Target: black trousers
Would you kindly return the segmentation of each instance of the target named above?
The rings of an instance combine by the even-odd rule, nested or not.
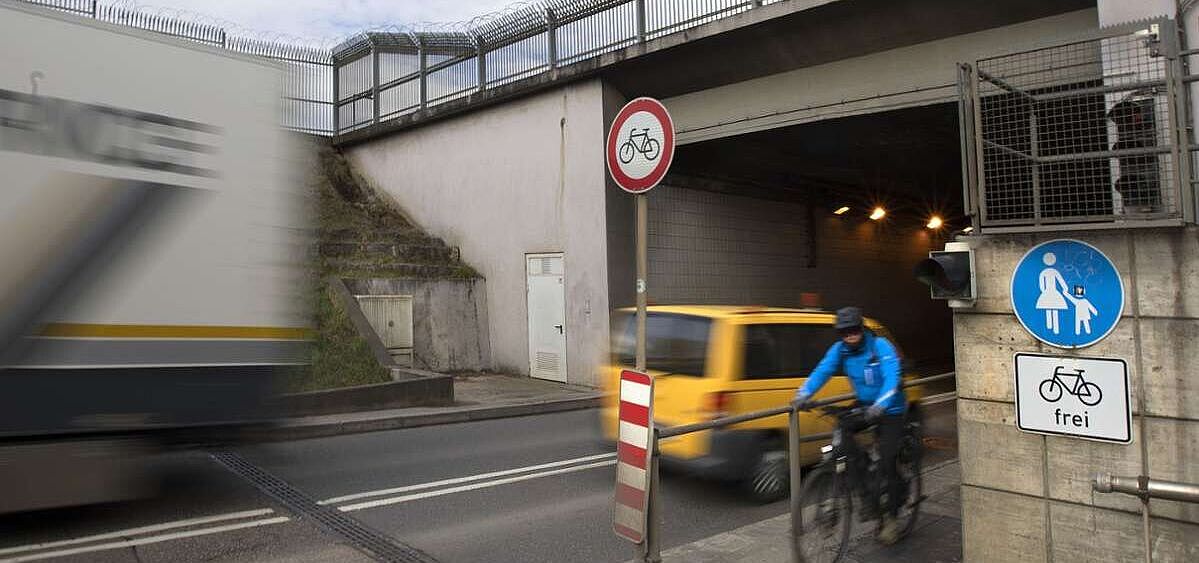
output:
[[[860,462],[850,464],[854,482],[858,483],[866,493],[865,500],[868,510],[876,511],[881,508],[896,516],[905,495],[903,484],[897,472],[896,459],[906,420],[904,415],[885,415],[877,422],[875,436],[880,458],[879,475],[881,483],[869,482],[866,471],[869,463],[865,453],[852,435],[843,444],[849,455]],[[879,484],[886,487],[888,506],[880,507],[876,506],[880,495]],[[862,429],[847,429],[854,433]]]

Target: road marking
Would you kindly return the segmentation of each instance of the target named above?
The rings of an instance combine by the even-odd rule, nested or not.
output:
[[[274,513],[274,509],[267,508],[263,509],[252,510],[222,514],[168,522],[121,530],[100,534],[58,541],[20,546],[0,549],[0,555],[28,552],[99,541],[161,531],[229,520],[236,520],[268,515]]]
[[[607,453],[547,463],[493,472],[443,480],[426,483],[358,493],[322,500],[317,504],[326,505],[335,504],[372,497],[385,496],[439,487],[489,479],[510,475],[530,472],[587,462],[615,458],[616,453]]]
[[[462,492],[487,488],[544,477],[563,474],[601,467],[611,466],[616,464],[615,458],[603,461],[570,467],[491,481],[436,490],[427,492],[381,499],[337,507],[341,511],[346,512],[378,507]]]
[[[150,544],[191,537],[221,533],[225,532],[288,522],[291,518],[284,516],[276,517],[240,523],[174,533],[95,545],[26,555],[0,561],[15,563],[26,561],[31,561],[78,554]]]

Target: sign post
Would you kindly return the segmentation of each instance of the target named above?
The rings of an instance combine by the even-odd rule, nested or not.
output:
[[[626,426],[624,392],[625,384],[635,384],[624,379],[626,374],[638,375],[647,382],[652,404],[652,380],[646,373],[646,312],[648,300],[648,203],[646,193],[664,178],[673,160],[675,145],[674,124],[666,108],[657,100],[641,96],[631,101],[618,112],[609,129],[605,147],[606,163],[611,176],[620,188],[634,195],[635,203],[636,318],[636,373],[627,371],[622,374],[622,399],[620,407],[621,442],[619,448],[626,448],[624,437]],[[622,501],[622,495],[627,500],[633,497],[620,475],[622,449],[618,451],[618,469],[616,523],[617,534],[641,546],[639,555],[644,562],[659,559],[657,536],[653,533],[655,520],[659,515],[656,481],[657,474],[653,423],[651,415],[644,423],[647,443],[641,453],[644,464],[640,470],[644,481],[645,502],[643,516],[644,527],[640,533],[630,528],[629,505]]]

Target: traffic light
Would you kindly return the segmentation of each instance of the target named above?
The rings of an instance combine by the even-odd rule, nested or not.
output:
[[[930,286],[930,298],[948,300],[951,307],[972,307],[976,296],[973,252],[967,243],[951,242],[946,244],[945,251],[931,251],[928,258],[921,261],[914,268],[914,275],[921,282]]]
[[[1161,211],[1161,184],[1158,155],[1150,153],[1140,154],[1125,154],[1117,158],[1119,173],[1114,186],[1121,198],[1125,212],[1148,213]],[[1117,129],[1117,140],[1111,147],[1111,151],[1125,151],[1155,148],[1158,144],[1158,132],[1156,116],[1157,97],[1149,93],[1137,91],[1128,95],[1108,111],[1107,118],[1115,124]]]

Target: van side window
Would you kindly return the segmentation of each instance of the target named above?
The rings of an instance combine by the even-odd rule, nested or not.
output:
[[[790,324],[760,324],[745,326],[744,379],[762,379],[806,377],[819,362],[829,348],[837,339],[831,327],[824,325]]]
[[[701,376],[705,374],[711,319],[689,315],[649,313],[646,323],[646,357],[648,369],[681,375]],[[631,367],[635,364],[636,326],[635,315],[629,315],[623,319],[623,329],[615,336],[613,344],[619,365]]]

